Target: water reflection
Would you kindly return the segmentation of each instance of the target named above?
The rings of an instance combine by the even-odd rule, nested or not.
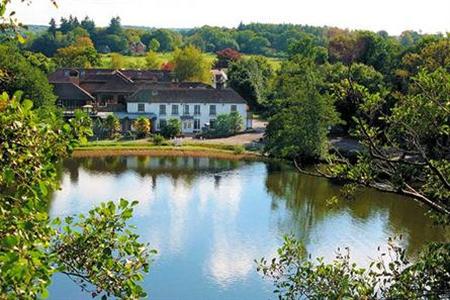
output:
[[[51,215],[67,215],[86,211],[103,201],[124,198],[139,201],[133,220],[141,237],[159,251],[159,255],[144,285],[153,299],[265,299],[272,297],[270,284],[262,280],[255,271],[254,259],[264,256],[269,257],[274,256],[284,234],[291,233],[304,240],[308,251],[314,256],[324,256],[331,259],[337,247],[350,246],[356,261],[366,264],[370,256],[375,256],[377,246],[385,244],[387,237],[399,234],[406,235],[405,244],[412,253],[427,241],[449,239],[449,234],[431,227],[431,221],[424,217],[425,209],[403,197],[366,190],[358,194],[355,201],[344,203],[331,210],[325,206],[325,200],[337,192],[338,188],[326,180],[301,175],[283,165],[257,162],[230,161],[205,158],[177,157],[164,158],[152,157],[107,157],[66,160],[63,166],[62,189],[53,195]],[[52,299],[84,299],[85,295],[81,294],[64,278],[56,277],[51,290]]]

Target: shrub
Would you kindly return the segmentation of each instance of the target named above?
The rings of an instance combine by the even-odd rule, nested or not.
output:
[[[205,132],[204,136],[208,138],[214,138],[225,137],[233,135],[237,133],[242,130],[243,126],[243,120],[241,116],[238,112],[232,112],[228,114],[222,114],[217,117],[216,123],[214,127],[209,129]]]
[[[165,139],[162,135],[158,134],[155,134],[153,137],[152,142],[153,140],[154,145],[163,145],[165,143]]]
[[[161,135],[166,138],[173,138],[181,134],[181,121],[177,119],[170,119],[166,125],[161,128]]]
[[[107,115],[109,116],[105,119],[104,124],[105,129],[107,132],[108,138],[113,139],[117,138],[121,135],[119,134],[121,129],[120,121],[118,117],[114,115]]]
[[[151,123],[149,119],[144,117],[139,117],[138,119],[133,122],[133,124],[134,130],[139,138],[140,138],[144,137],[148,135],[151,129]]]
[[[237,155],[239,154],[243,154],[245,151],[245,147],[241,145],[238,145],[234,146],[234,148],[233,153]]]

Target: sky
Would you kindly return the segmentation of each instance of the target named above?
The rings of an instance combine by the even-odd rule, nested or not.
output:
[[[98,26],[106,26],[112,16],[120,16],[124,25],[132,25],[169,28],[190,28],[205,25],[236,27],[240,22],[287,23],[303,24],[319,26],[334,26],[351,29],[385,30],[394,35],[400,34],[403,30],[414,30],[426,33],[450,32],[450,0],[230,0],[224,1],[202,0],[57,0],[59,8],[55,8],[48,0],[33,0],[30,5],[22,4],[15,0],[13,7],[17,12],[17,16],[23,23],[28,24],[47,25],[51,17],[59,20],[62,16],[67,17],[71,14],[79,18],[83,18],[87,15],[95,20]]]

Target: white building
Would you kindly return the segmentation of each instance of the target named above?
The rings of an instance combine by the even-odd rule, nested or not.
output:
[[[209,126],[214,127],[214,123],[218,115],[233,112],[238,112],[242,117],[244,123],[242,128],[251,128],[251,121],[247,112],[248,107],[246,101],[237,93],[233,89],[195,88],[172,88],[166,89],[144,88],[137,91],[127,98],[127,116],[133,116],[143,115],[152,119],[153,123],[153,130],[157,131],[172,118],[180,119],[182,126],[182,132],[185,134],[192,134],[201,131],[204,127]]]

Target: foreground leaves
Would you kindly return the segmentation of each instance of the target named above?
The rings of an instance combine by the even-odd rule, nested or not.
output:
[[[450,244],[431,243],[420,254],[414,263],[409,262],[405,254],[405,250],[397,246],[398,240],[389,240],[387,250],[383,252],[379,250],[379,258],[370,263],[368,268],[362,268],[351,262],[350,251],[347,247],[343,251],[339,249],[335,260],[327,264],[322,257],[314,261],[308,259],[302,243],[291,237],[285,237],[284,245],[278,250],[278,256],[269,261],[264,258],[257,262],[257,269],[264,277],[273,280],[275,287],[274,293],[278,295],[279,299],[340,299],[437,299],[450,293],[450,264],[448,260],[450,253]]]
[[[149,255],[153,253],[147,246],[139,242],[137,236],[126,222],[131,218],[135,202],[130,203],[122,199],[118,207],[112,203],[103,204],[99,207],[94,209],[86,216],[81,215],[76,218],[67,218],[60,229],[57,221],[52,225],[48,215],[48,195],[58,187],[57,172],[57,164],[81,141],[85,140],[91,133],[89,117],[79,111],[66,125],[56,116],[46,115],[44,124],[36,112],[32,110],[32,102],[27,100],[21,102],[20,92],[11,98],[5,93],[0,96],[0,299],[34,299],[47,296],[47,289],[55,272],[61,272],[68,275],[85,290],[92,289],[91,296],[104,295],[113,295],[120,298],[135,299],[146,296],[139,284],[149,266]]]

